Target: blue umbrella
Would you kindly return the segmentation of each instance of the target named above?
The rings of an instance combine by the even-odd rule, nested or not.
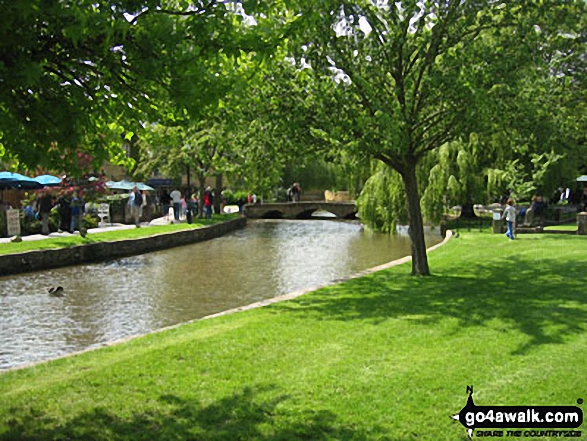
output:
[[[118,182],[112,181],[108,181],[105,185],[109,188],[115,190],[132,190],[135,186],[139,190],[148,190],[152,192],[153,188],[143,183],[139,182],[133,182],[124,180]]]
[[[56,186],[61,184],[62,180],[61,178],[55,176],[49,175],[42,175],[35,177],[34,180],[43,186]]]
[[[123,180],[118,182],[114,181],[110,181],[106,182],[105,186],[113,190],[131,190],[134,186],[135,185],[131,182]]]
[[[33,179],[18,173],[6,172],[0,172],[0,185],[4,188],[15,188],[30,189],[39,188],[43,186]]]
[[[141,191],[145,190],[149,191],[153,191],[154,189],[154,188],[141,182],[137,183],[136,182],[137,189]]]
[[[13,185],[10,184],[17,182],[17,178],[15,174],[10,172],[0,172],[0,186],[4,188],[9,188]]]

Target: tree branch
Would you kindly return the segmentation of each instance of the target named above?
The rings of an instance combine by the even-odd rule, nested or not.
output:
[[[204,14],[207,10],[218,3],[216,0],[212,0],[201,9],[189,11],[180,11],[164,9],[147,9],[143,11],[133,18],[130,22],[131,25],[135,25],[139,18],[143,17],[149,14],[162,14],[180,16],[196,16]]]
[[[405,167],[400,157],[391,153],[386,153],[380,152],[373,155],[374,158],[379,160],[392,168],[397,171],[401,174],[404,172]]]

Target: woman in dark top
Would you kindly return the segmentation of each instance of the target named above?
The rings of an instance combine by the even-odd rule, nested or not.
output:
[[[163,207],[163,211],[165,219],[168,219],[170,206],[171,206],[171,198],[167,191],[168,190],[163,190],[163,192],[160,198],[160,201]]]

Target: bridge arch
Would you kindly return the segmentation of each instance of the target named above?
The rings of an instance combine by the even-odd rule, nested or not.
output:
[[[354,201],[348,202],[338,202],[315,201],[311,202],[283,203],[253,204],[245,205],[245,215],[250,218],[265,218],[278,219],[282,218],[291,219],[312,219],[312,214],[318,211],[324,211],[330,213],[340,219],[356,219],[357,208]]]
[[[282,212],[278,210],[270,210],[272,211],[268,211],[261,216],[264,219],[283,219],[284,216]]]

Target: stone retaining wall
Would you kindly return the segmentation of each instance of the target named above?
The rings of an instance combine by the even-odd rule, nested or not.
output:
[[[86,244],[67,248],[31,251],[15,254],[0,255],[0,276],[67,266],[113,259],[125,257],[190,244],[218,237],[236,229],[244,227],[247,223],[245,218],[236,219],[196,229],[158,234],[150,237]]]

